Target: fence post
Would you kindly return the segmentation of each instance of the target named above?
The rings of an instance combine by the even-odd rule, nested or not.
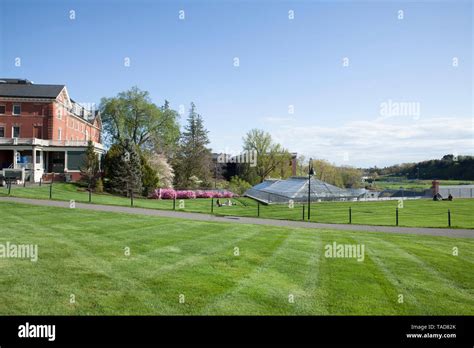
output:
[[[39,186],[40,188],[42,185],[42,177],[40,177]]]
[[[213,212],[214,204],[213,197],[211,197],[211,215]]]
[[[261,203],[257,202],[257,216],[260,217],[260,204]]]
[[[9,179],[7,183],[8,189],[8,195],[10,195],[11,189],[11,179]]]
[[[396,211],[396,226],[400,225],[399,224],[399,211],[397,206]]]
[[[54,174],[53,174],[50,185],[49,195],[49,199],[52,199],[52,190],[54,178]]]
[[[353,223],[352,222],[352,216],[351,207],[349,207],[349,224]]]
[[[23,184],[24,189],[26,186],[26,179],[25,177]]]
[[[92,197],[92,192],[90,187],[89,189],[89,203],[91,203]]]
[[[173,197],[173,210],[176,210],[175,205],[176,207],[176,197]]]
[[[133,188],[130,192],[131,203],[131,207],[135,206],[134,205],[133,196]]]
[[[302,210],[302,219],[304,222],[305,218],[305,206],[303,203]]]
[[[448,226],[451,227],[451,213],[449,208],[448,211]]]

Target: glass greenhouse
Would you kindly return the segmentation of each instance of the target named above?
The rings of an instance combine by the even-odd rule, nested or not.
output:
[[[271,179],[267,180],[251,188],[244,193],[244,196],[252,198],[261,202],[270,204],[275,203],[288,203],[290,199],[296,202],[307,202],[308,196],[308,177],[291,177],[285,180]],[[343,189],[311,177],[311,201],[346,200],[355,200],[366,195],[366,189]]]

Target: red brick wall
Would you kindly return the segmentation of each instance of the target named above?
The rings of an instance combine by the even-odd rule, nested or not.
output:
[[[6,105],[6,111],[4,115],[0,115],[0,126],[5,127],[5,138],[12,138],[12,126],[20,126],[20,138],[33,138],[33,130],[34,126],[42,127],[41,129],[42,137],[47,139],[47,133],[45,125],[47,125],[47,120],[53,103],[44,103],[24,102],[20,103],[14,102],[6,102],[0,101],[0,105]],[[21,104],[21,116],[13,116],[13,104]]]
[[[41,134],[40,138],[54,140],[59,140],[59,128],[61,128],[61,140],[73,140],[86,141],[86,130],[88,134],[88,138],[96,142],[100,143],[100,130],[94,127],[88,122],[68,112],[67,109],[60,104],[55,102],[45,103],[23,102],[4,102],[0,101],[0,105],[6,105],[6,110],[5,115],[0,115],[0,126],[5,126],[5,138],[12,138],[12,126],[20,126],[20,138],[34,138],[34,127],[41,127]],[[21,116],[12,116],[13,104],[21,104]],[[58,109],[61,113],[61,118],[58,117]]]

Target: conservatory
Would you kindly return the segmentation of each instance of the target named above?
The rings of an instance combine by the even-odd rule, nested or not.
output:
[[[273,179],[268,179],[246,191],[243,195],[267,204],[287,203],[291,200],[295,202],[307,202],[308,198],[308,186],[309,182],[307,177],[291,177],[285,180]],[[341,201],[352,200],[356,200],[364,197],[366,193],[366,189],[343,189],[312,177],[310,185],[310,197],[311,201],[324,201],[337,200]]]

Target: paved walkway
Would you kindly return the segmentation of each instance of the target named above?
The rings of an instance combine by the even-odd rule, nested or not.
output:
[[[134,214],[164,217],[187,219],[203,221],[250,224],[289,227],[321,229],[343,230],[356,231],[377,232],[439,236],[456,237],[474,238],[474,229],[425,228],[411,227],[380,226],[366,225],[314,223],[299,221],[294,221],[244,217],[230,216],[217,216],[208,214],[166,210],[159,210],[118,206],[89,204],[75,202],[76,209],[87,209],[97,211]],[[0,202],[13,202],[44,206],[69,208],[69,202],[65,201],[42,200],[12,197],[0,197]]]

